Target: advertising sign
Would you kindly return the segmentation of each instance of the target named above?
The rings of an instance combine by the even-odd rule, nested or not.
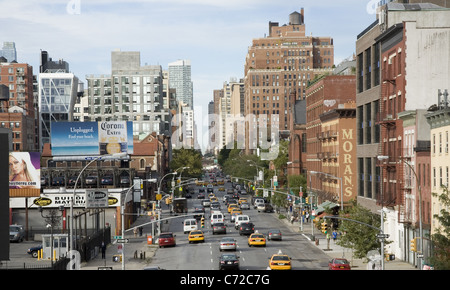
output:
[[[109,206],[108,201],[108,190],[106,189],[86,189],[86,208],[104,208]]]
[[[39,193],[40,185],[40,152],[9,152],[9,189],[36,189]]]
[[[51,127],[51,134],[52,156],[83,155],[101,155],[117,153],[133,153],[133,130],[131,121],[104,121],[100,122],[52,122]]]

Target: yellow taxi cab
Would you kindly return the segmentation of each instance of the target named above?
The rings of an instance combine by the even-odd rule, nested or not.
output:
[[[210,197],[210,202],[218,202],[218,198],[214,196],[212,197]]]
[[[247,199],[245,198],[240,198],[238,201],[239,205],[243,202],[247,202]]]
[[[225,187],[221,186],[221,188],[220,186],[218,190],[221,191],[225,191]]]
[[[232,209],[230,213],[231,215],[236,214],[242,214],[242,210],[238,207],[239,208],[232,208]]]
[[[291,270],[291,260],[289,256],[284,254],[280,251],[276,254],[272,255],[272,256],[269,261],[269,268],[272,270]]]
[[[224,185],[224,180],[220,180],[216,183],[218,183],[218,185]]]
[[[214,196],[215,198],[215,194],[213,193],[209,193],[208,196],[209,199],[213,198]]]
[[[254,246],[261,246],[265,247],[266,245],[266,240],[264,235],[256,232],[256,233],[251,234],[248,239],[248,245],[249,247]]]
[[[204,242],[204,235],[202,231],[200,230],[194,230],[190,232],[188,238],[189,243],[196,242]]]
[[[231,213],[232,209],[237,209],[240,207],[236,204],[230,204],[228,207],[228,212]]]

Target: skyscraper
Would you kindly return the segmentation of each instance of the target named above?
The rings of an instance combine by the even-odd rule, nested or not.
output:
[[[1,50],[0,51],[0,57],[3,56],[7,61],[8,62],[17,61],[17,55],[16,51],[15,44],[14,42],[3,42],[3,46]]]
[[[183,102],[189,109],[193,109],[193,84],[191,80],[191,64],[190,60],[179,60],[168,64],[169,74],[169,88],[176,89],[176,93],[178,102]]]

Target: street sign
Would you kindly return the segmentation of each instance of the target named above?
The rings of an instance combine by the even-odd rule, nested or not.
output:
[[[382,239],[388,239],[389,238],[389,234],[377,234],[377,238]]]
[[[118,238],[117,243],[128,243],[129,241],[129,239],[119,239]]]

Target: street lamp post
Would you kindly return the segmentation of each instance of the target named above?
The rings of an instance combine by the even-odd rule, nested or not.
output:
[[[74,223],[73,225],[74,220],[73,215],[73,211],[76,193],[76,187],[81,176],[84,171],[87,167],[94,162],[106,157],[110,157],[119,158],[127,155],[123,151],[122,153],[118,153],[102,155],[95,157],[82,169],[78,175],[74,185],[73,192],[73,194],[70,209],[70,216],[71,220],[70,225],[70,238],[69,236],[70,244],[70,250],[74,249],[73,231]]]
[[[165,175],[160,179],[158,187],[158,196],[160,196],[161,185],[164,178],[169,175],[176,175],[177,173],[177,171],[173,172],[172,172]],[[157,225],[158,233],[158,237],[161,231],[160,226],[160,221],[161,211],[160,206],[160,202],[159,200],[158,207],[159,212],[158,217],[158,227]]]
[[[255,162],[251,160],[247,160],[247,162],[250,162],[253,163],[249,165],[252,166],[256,167],[257,171],[257,180],[259,177],[259,168],[263,168],[262,169],[263,177],[262,175],[263,186],[264,188],[264,182],[265,184],[264,177],[264,167],[260,166],[258,166]]]
[[[122,236],[122,240],[124,240],[125,236],[125,222],[124,218],[125,214],[124,209],[125,211],[125,205],[127,198],[128,194],[129,194],[136,184],[140,183],[141,181],[139,180],[140,181],[135,181],[132,186],[129,187],[127,191],[121,205],[121,220]],[[125,243],[122,243],[122,270],[125,270]],[[153,182],[156,182],[156,179],[147,179],[145,180],[142,181]]]

